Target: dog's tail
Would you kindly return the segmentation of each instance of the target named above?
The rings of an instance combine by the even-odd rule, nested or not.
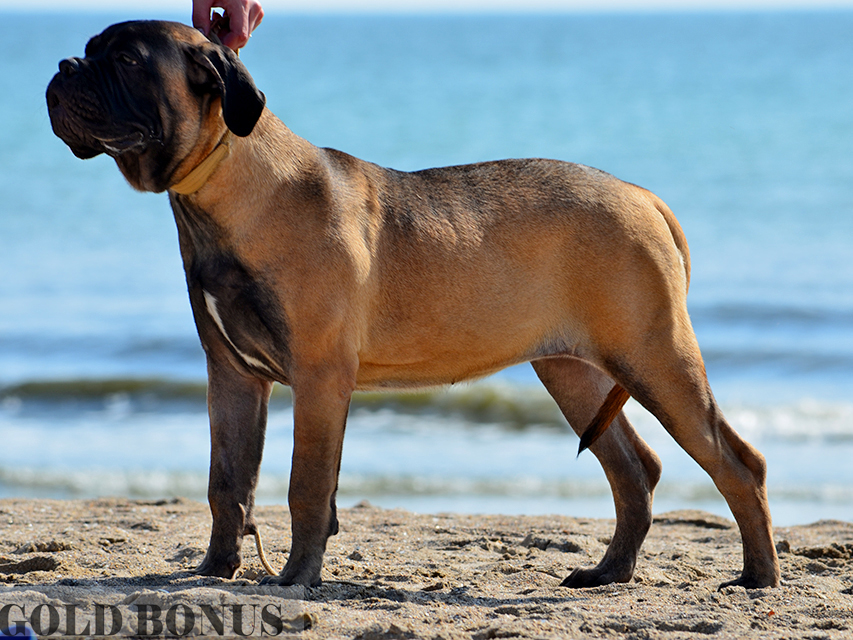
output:
[[[620,385],[616,384],[607,395],[602,405],[593,419],[584,432],[581,437],[578,451],[578,455],[591,446],[606,430],[622,409],[625,404],[631,395],[623,388]]]

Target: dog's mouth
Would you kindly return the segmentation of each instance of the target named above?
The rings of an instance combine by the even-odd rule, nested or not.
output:
[[[139,130],[125,136],[113,137],[109,137],[93,136],[103,147],[106,153],[111,156],[117,157],[131,151],[140,151],[147,147],[149,136]]]
[[[156,141],[158,137],[147,128],[141,125],[113,122],[108,113],[104,110],[96,96],[80,90],[68,90],[63,84],[61,77],[59,73],[48,87],[46,96],[49,116],[54,133],[65,142],[76,156],[82,158],[90,158],[102,153],[117,158],[129,152],[142,153],[152,141]]]

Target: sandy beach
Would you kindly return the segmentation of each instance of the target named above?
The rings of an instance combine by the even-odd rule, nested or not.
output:
[[[0,622],[30,622],[42,635],[55,636],[114,632],[120,635],[269,636],[296,634],[306,640],[341,638],[372,640],[396,638],[682,638],[853,638],[853,523],[827,521],[775,530],[784,580],[781,588],[750,591],[739,588],[716,589],[720,583],[735,576],[742,559],[739,535],[732,521],[702,512],[680,511],[657,516],[641,554],[635,578],[629,583],[580,591],[556,586],[571,568],[596,562],[604,552],[614,521],[559,517],[517,517],[444,514],[426,515],[376,508],[366,503],[340,512],[341,532],[328,543],[323,586],[282,588],[257,584],[264,573],[251,537],[243,546],[244,566],[235,580],[201,578],[189,572],[205,554],[211,519],[206,504],[181,499],[150,502],[102,498],[94,501],[0,500]],[[270,562],[279,569],[287,556],[290,523],[286,507],[259,507],[258,520]]]

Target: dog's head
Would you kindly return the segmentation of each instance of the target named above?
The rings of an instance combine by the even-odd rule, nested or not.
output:
[[[173,184],[175,171],[195,155],[203,156],[217,143],[226,126],[237,136],[248,136],[263,112],[265,101],[245,67],[229,48],[209,42],[199,31],[178,23],[155,21],[117,23],[91,39],[86,46],[84,58],[69,58],[59,62],[59,70],[48,86],[46,97],[53,130],[79,158],[90,158],[105,153],[113,157],[131,185],[138,190],[161,192]]]

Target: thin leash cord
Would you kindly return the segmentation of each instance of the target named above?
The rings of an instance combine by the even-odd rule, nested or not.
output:
[[[254,537],[259,558],[264,569],[269,575],[274,576],[278,575],[278,573],[269,563],[266,558],[260,535],[259,530],[255,527]]]

